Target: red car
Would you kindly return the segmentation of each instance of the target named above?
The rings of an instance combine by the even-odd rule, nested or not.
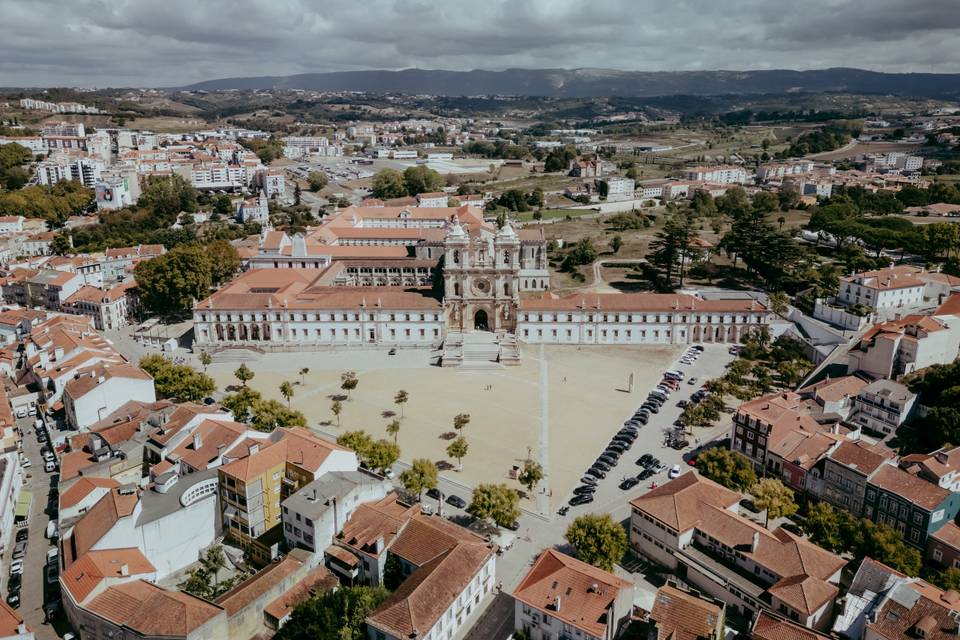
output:
[[[696,466],[697,462],[697,458],[694,457],[687,460],[687,464],[690,466]]]

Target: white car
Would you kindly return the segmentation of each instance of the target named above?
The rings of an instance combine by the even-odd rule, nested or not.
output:
[[[31,460],[28,457],[24,457],[21,462],[22,469],[23,468],[28,468],[32,466]]]
[[[670,470],[668,476],[671,479],[677,478],[681,473],[681,468],[679,464],[675,464]]]
[[[23,570],[24,564],[22,560],[15,560],[11,563],[10,570],[10,575],[22,574]]]

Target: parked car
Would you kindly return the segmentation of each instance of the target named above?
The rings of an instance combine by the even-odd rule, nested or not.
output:
[[[24,557],[26,552],[27,545],[27,541],[16,542],[13,553],[13,559],[20,559]]]
[[[681,473],[681,469],[679,464],[672,466],[668,475],[668,477],[671,479],[677,478]]]
[[[583,495],[577,495],[571,498],[568,503],[571,506],[576,506],[591,503],[594,499],[594,495],[585,494]]]
[[[647,468],[640,472],[637,477],[638,481],[642,481],[646,480],[654,475],[655,475],[653,469]]]
[[[684,439],[677,439],[670,442],[670,447],[675,450],[681,450],[689,446],[689,442]]]
[[[516,531],[520,529],[520,524],[518,520],[514,520],[513,522],[504,527],[512,531]]]
[[[20,590],[10,590],[6,599],[6,603],[12,608],[15,609],[19,608],[20,604]]]
[[[467,505],[466,501],[462,498],[456,495],[451,494],[446,498],[445,502],[457,508],[462,509],[466,507]]]
[[[606,476],[606,472],[602,469],[595,466],[588,469],[587,474],[595,477],[599,479],[604,479]]]
[[[654,458],[651,454],[647,453],[641,456],[636,462],[636,464],[642,466],[646,466],[652,462]]]
[[[22,560],[15,560],[11,563],[10,570],[11,575],[19,574],[23,574],[23,566],[24,564]]]
[[[27,457],[23,457],[21,461],[21,467],[24,468],[29,468],[33,465],[32,464],[31,460]]]
[[[647,466],[655,469],[655,472],[660,473],[657,469],[661,470],[665,467],[658,458],[653,458]]]
[[[598,461],[590,468],[592,469],[596,468],[604,472],[608,472],[612,469],[610,465],[602,461]]]
[[[584,484],[596,486],[599,483],[595,477],[588,475],[584,475],[579,481]]]
[[[782,528],[791,533],[798,536],[803,536],[804,532],[800,526],[792,522],[788,522],[781,525],[781,529]]]
[[[433,499],[443,499],[443,494],[436,488],[432,488],[427,491],[427,496]]]
[[[15,538],[16,542],[24,541],[28,539],[29,535],[29,530],[25,527],[18,530]]]
[[[687,406],[691,403],[687,400],[683,399],[679,401],[678,401],[676,405],[677,407],[682,408],[688,407]]]
[[[698,380],[696,377],[691,377],[687,382],[688,385],[695,385]]]
[[[592,495],[596,490],[596,486],[588,485],[583,485],[576,487],[573,491],[574,495],[579,495],[591,493]]]
[[[630,489],[639,484],[640,480],[635,477],[628,477],[621,482],[619,486],[620,490],[626,490]]]
[[[557,513],[561,516],[565,516],[569,511],[569,507],[568,505],[564,505],[559,508]]]
[[[45,471],[49,473],[51,473],[56,470],[56,465],[55,463],[51,461],[47,461],[45,464]]]

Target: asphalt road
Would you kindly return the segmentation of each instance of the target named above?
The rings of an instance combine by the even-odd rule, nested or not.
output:
[[[32,492],[33,501],[28,522],[29,538],[22,579],[20,614],[39,640],[51,640],[57,636],[52,627],[45,623],[44,604],[46,577],[45,569],[47,552],[52,548],[44,534],[50,518],[46,511],[48,499],[52,488],[56,487],[56,475],[45,472],[41,449],[34,432],[35,416],[16,420],[22,432],[22,454],[31,461],[31,466],[24,470],[25,476],[23,489]],[[14,544],[12,537],[4,558],[4,598],[7,594],[6,589]],[[51,585],[51,591],[59,592],[59,585]]]

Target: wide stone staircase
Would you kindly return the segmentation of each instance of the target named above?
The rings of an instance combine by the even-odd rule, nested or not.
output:
[[[511,334],[499,334],[483,331],[474,332],[449,332],[444,341],[441,365],[445,367],[456,367],[462,370],[500,369],[505,365],[519,365],[519,348],[515,337]]]

